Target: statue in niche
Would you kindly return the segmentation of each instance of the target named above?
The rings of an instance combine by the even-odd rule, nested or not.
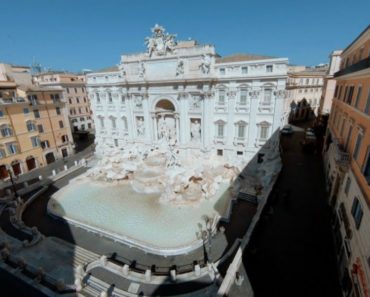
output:
[[[158,135],[159,139],[166,138],[167,136],[167,125],[165,120],[164,117],[160,117],[158,121]]]
[[[201,128],[200,124],[198,120],[195,120],[195,121],[191,123],[191,139],[196,142],[200,141],[201,133]]]
[[[139,77],[142,78],[145,76],[145,66],[143,62],[140,62],[139,69]]]
[[[184,74],[184,61],[181,59],[180,59],[177,64],[176,75],[177,76]]]
[[[208,74],[210,72],[211,62],[211,56],[209,55],[205,55],[204,53],[202,63],[200,66],[201,69],[203,74]]]
[[[135,99],[135,104],[136,108],[137,108],[141,109],[142,107],[142,98],[140,96],[136,96]]]
[[[139,117],[138,119],[137,117],[137,132],[138,136],[144,136],[145,131],[144,122],[143,118]]]
[[[171,34],[165,33],[165,29],[161,26],[157,24],[151,29],[151,30],[153,34],[151,37],[147,37],[145,40],[146,45],[148,50],[148,54],[150,58],[154,52],[156,54],[159,55],[164,55],[169,52],[173,52],[175,45],[176,47],[175,35]]]

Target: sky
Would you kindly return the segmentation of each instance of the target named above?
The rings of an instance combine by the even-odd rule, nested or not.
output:
[[[328,63],[330,51],[344,48],[358,36],[370,23],[370,0],[273,0],[258,1],[252,0],[213,0],[209,1],[195,0],[120,0],[0,0],[0,62],[29,66],[35,61],[46,68],[55,70],[78,71],[85,69],[95,70],[119,64],[120,54],[146,51],[144,38],[151,35],[150,29],[157,23],[165,27],[168,33],[177,34],[177,40],[195,39],[201,44],[213,44],[218,54],[225,56],[235,53],[246,53],[289,58],[290,64],[312,66],[321,63]]]

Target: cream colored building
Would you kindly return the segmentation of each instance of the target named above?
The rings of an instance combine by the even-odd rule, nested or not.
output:
[[[8,170],[15,175],[19,175],[52,162],[56,159],[73,153],[73,140],[71,135],[69,123],[65,105],[62,101],[62,90],[53,88],[40,88],[32,85],[30,71],[28,67],[15,66],[4,64],[0,64],[0,178],[9,178]]]
[[[327,70],[327,66],[319,66],[311,68],[303,66],[290,66],[288,70],[288,77],[286,89],[286,97],[284,109],[284,113],[285,123],[290,122],[306,120],[318,115],[324,80]]]
[[[339,271],[344,296],[365,297],[370,297],[370,25],[341,53],[341,66],[339,71],[334,74],[336,86],[332,100],[332,107],[329,119],[326,141],[324,149],[325,163],[329,196],[329,202],[333,211],[333,225]]]
[[[336,81],[334,78],[334,73],[338,71],[340,67],[341,58],[340,54],[341,56],[342,51],[340,50],[336,50],[331,53],[330,58],[330,62],[328,72],[324,80],[323,93],[320,101],[319,114],[326,115],[330,113],[332,104],[332,100],[333,98],[336,85]]]
[[[90,103],[87,93],[86,88],[85,76],[71,73],[59,72],[46,72],[34,76],[34,81],[40,86],[58,87],[63,91],[63,95],[68,110],[68,114],[70,125],[74,132],[81,131],[87,131],[94,132],[94,124],[92,118]]]

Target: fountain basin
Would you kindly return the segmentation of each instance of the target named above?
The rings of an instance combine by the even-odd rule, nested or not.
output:
[[[188,252],[202,245],[202,241],[197,238],[196,234],[199,230],[198,223],[204,224],[203,216],[220,218],[226,212],[231,195],[226,184],[222,184],[216,194],[209,199],[193,204],[177,206],[159,203],[160,193],[153,193],[145,194],[136,192],[128,182],[119,184],[111,184],[96,182],[92,183],[83,179],[74,181],[54,194],[48,204],[48,212],[52,215],[64,219],[70,223],[111,238],[117,241],[134,246],[150,252],[165,255],[173,255]],[[214,226],[218,223],[216,219]]]

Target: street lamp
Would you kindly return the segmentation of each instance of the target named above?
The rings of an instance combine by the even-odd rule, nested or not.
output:
[[[13,178],[12,171],[9,169],[7,169],[8,175],[9,175],[13,190],[13,191],[15,195],[15,197],[19,197],[18,196],[15,185]]]

